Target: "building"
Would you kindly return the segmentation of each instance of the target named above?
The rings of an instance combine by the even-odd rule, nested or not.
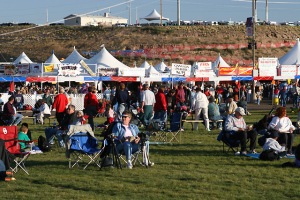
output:
[[[110,16],[109,13],[104,13],[104,15],[103,16],[99,16],[87,15],[82,16],[74,14],[72,14],[64,18],[64,24],[68,26],[108,26],[112,26],[116,24],[126,24],[128,23],[128,19],[122,18],[123,17]]]

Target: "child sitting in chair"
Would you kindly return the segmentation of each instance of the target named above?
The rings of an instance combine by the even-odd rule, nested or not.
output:
[[[86,119],[87,121],[88,117],[87,115],[84,115],[83,111],[77,111],[76,116],[78,120],[76,123],[76,125],[81,125],[86,124]]]
[[[19,144],[22,152],[23,151],[28,151],[32,150],[30,148],[30,146],[26,145],[30,143],[30,141],[31,141],[26,133],[28,132],[28,127],[27,127],[23,125],[22,127],[21,125],[21,129],[19,133],[18,134],[18,140],[22,141],[23,142],[19,142]]]

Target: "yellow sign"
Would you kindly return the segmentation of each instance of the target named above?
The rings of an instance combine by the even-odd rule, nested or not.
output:
[[[53,72],[54,70],[54,64],[49,64],[51,65],[44,65],[44,72]]]

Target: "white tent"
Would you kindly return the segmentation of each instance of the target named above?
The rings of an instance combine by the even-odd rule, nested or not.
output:
[[[86,58],[85,58],[81,55],[79,53],[75,48],[75,47],[74,45],[74,49],[73,51],[66,59],[61,62],[64,63],[75,63],[75,64],[79,63],[80,60],[84,60],[85,62]]]
[[[140,67],[141,68],[145,68],[146,70],[150,68],[152,66],[146,61],[144,61]]]
[[[154,9],[151,13],[141,19],[145,19],[149,21],[156,20],[160,20],[161,19],[161,15]],[[169,18],[162,17],[162,20],[167,20],[168,22]]]
[[[282,65],[293,65],[300,64],[300,49],[299,38],[297,38],[296,43],[292,49],[290,51],[280,58],[279,59],[279,64]]]
[[[48,63],[51,64],[61,64],[61,63],[57,57],[55,55],[53,51],[52,55],[44,62],[48,64]]]
[[[220,55],[219,53],[218,57],[215,62],[212,63],[212,69],[214,70],[218,70],[219,67],[230,67],[232,66],[228,65]]]
[[[20,56],[12,63],[16,64],[20,64],[21,63],[22,64],[33,63],[29,58],[23,51]]]
[[[150,65],[150,66],[147,70],[146,68],[146,73],[145,71],[146,75],[145,73],[146,77],[157,76],[161,76],[161,73],[157,71],[154,67]]]
[[[105,47],[103,47],[101,51],[96,54],[96,55],[89,59],[84,61],[89,65],[93,65],[91,64],[97,65],[97,67],[108,68],[118,68],[122,69],[127,68],[129,67],[127,66],[118,60],[114,57],[107,51]]]
[[[161,62],[155,66],[153,67],[159,72],[169,72],[170,70],[166,64],[162,61],[163,62]]]

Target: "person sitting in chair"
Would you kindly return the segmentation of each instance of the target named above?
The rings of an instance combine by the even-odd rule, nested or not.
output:
[[[132,116],[131,112],[127,111],[124,111],[122,115],[122,122],[119,122],[115,124],[112,131],[112,135],[117,139],[116,144],[118,151],[121,152],[124,150],[126,156],[127,164],[127,168],[132,169],[133,166],[131,161],[131,157],[132,153],[137,152],[139,148],[140,137],[138,136],[139,130],[137,126],[135,125],[130,123]],[[147,152],[149,153],[149,141],[146,141]],[[151,167],[154,163],[149,162],[150,163],[148,163]]]
[[[68,126],[71,125],[77,125],[75,124],[79,121],[78,120],[76,116],[75,107],[74,105],[69,105],[64,116],[63,115],[62,125],[59,127],[47,128],[45,131],[46,138],[47,140],[50,144],[54,144],[54,142],[53,140],[55,135],[57,137],[59,144],[62,147],[66,146],[65,145],[63,138],[63,136],[66,132],[68,130]]]
[[[44,117],[47,118],[49,118],[51,116],[51,112],[49,107],[48,104],[47,104],[45,99],[41,99],[41,104],[39,108],[37,109],[34,108],[33,111],[34,112],[36,113],[36,118],[38,122],[39,123],[44,124]]]
[[[278,141],[280,145],[286,146],[287,152],[287,154],[292,154],[292,148],[294,137],[293,130],[294,132],[295,128],[292,123],[290,119],[286,116],[286,108],[284,107],[278,107],[276,110],[275,118],[274,116],[272,119],[272,120],[268,126],[268,129],[273,131],[277,131],[279,134]]]
[[[252,130],[251,131],[248,125],[247,127],[243,117],[245,114],[246,116],[244,109],[241,107],[237,107],[233,115],[228,115],[225,122],[225,131],[229,136],[232,139],[239,140],[240,142],[241,147],[241,151],[236,153],[235,155],[245,155],[247,154],[246,147],[246,142],[247,138],[250,138],[250,153],[255,153],[256,141],[257,133]]]
[[[22,121],[23,115],[16,112],[16,109],[13,104],[14,104],[14,97],[12,96],[10,96],[7,103],[4,105],[2,119],[6,125],[17,125]]]

